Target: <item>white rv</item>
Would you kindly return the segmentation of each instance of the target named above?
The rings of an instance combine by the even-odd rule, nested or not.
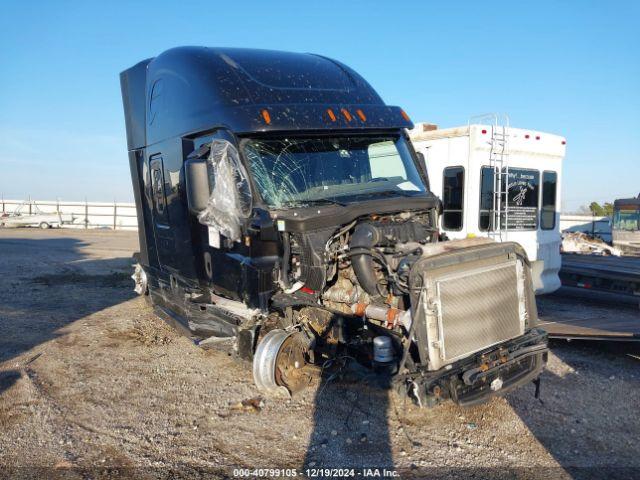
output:
[[[441,229],[450,239],[472,236],[489,236],[498,241],[516,241],[524,247],[532,264],[532,274],[537,294],[553,292],[560,287],[559,271],[561,264],[560,252],[561,238],[559,227],[560,189],[566,142],[564,137],[537,131],[516,128],[494,121],[489,124],[470,124],[462,127],[438,129],[432,124],[418,123],[409,133],[416,152],[423,155],[426,163],[432,191],[442,199]]]

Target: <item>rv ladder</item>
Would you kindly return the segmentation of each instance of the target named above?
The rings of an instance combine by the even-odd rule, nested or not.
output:
[[[491,137],[489,157],[489,165],[493,172],[493,188],[492,209],[490,213],[490,223],[488,231],[488,236],[497,240],[506,241],[509,226],[508,203],[509,163],[509,118],[505,114],[502,122],[498,114],[494,114],[491,129]]]

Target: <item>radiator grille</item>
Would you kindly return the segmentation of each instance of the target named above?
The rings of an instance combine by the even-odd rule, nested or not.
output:
[[[523,334],[524,330],[520,320],[516,262],[508,263],[473,271],[462,272],[436,280],[437,288],[440,299],[439,329],[443,347],[442,351],[443,361],[449,362],[487,347]]]

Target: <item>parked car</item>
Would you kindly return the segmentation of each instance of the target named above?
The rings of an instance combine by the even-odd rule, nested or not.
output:
[[[70,214],[63,214],[59,211],[53,212],[44,212],[34,203],[31,204],[31,208],[29,211],[29,202],[24,202],[12,212],[0,217],[0,226],[5,227],[38,227],[43,229],[47,229],[53,227],[59,227],[65,223],[73,223],[74,217]]]

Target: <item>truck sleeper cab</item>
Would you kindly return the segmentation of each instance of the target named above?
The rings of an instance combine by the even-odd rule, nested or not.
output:
[[[140,251],[134,275],[137,292],[148,296],[157,313],[200,343],[214,337],[232,337],[238,355],[252,359],[255,384],[265,393],[293,393],[308,384],[313,367],[345,354],[370,368],[390,374],[394,383],[422,405],[449,398],[461,404],[473,404],[538,378],[547,358],[546,332],[539,330],[528,257],[519,244],[470,239],[442,242],[437,226],[442,202],[429,191],[426,169],[414,152],[406,131],[413,126],[403,109],[387,106],[363,78],[344,64],[317,55],[245,49],[184,47],[173,49],[138,64],[120,74],[130,162],[139,225]]]

